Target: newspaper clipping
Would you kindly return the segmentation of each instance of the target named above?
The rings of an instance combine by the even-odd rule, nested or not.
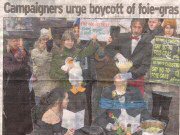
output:
[[[0,80],[0,100],[1,124],[0,129],[1,135],[179,135],[179,101],[180,79],[180,0],[163,0],[159,1],[155,0],[115,0],[109,1],[97,0],[2,0],[0,2],[0,58]]]

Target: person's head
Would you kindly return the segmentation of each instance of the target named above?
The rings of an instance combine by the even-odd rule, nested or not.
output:
[[[122,79],[120,74],[116,74],[114,77],[114,85],[117,87],[126,87],[127,85],[127,81]]]
[[[40,36],[38,40],[38,45],[39,43],[38,47],[41,48],[45,48],[43,47],[47,44],[46,43],[49,39],[49,30],[44,28],[40,30]]]
[[[42,105],[44,105],[48,107],[48,108],[57,107],[61,110],[59,111],[62,111],[62,109],[66,109],[69,101],[68,96],[68,94],[64,88],[54,88],[54,89],[50,91],[50,92],[43,96],[42,97],[40,103]]]
[[[26,49],[25,50],[23,39],[20,37],[13,37],[13,36],[7,39],[7,47],[6,45],[7,52],[12,52],[12,54],[13,54],[15,58],[18,62],[23,61],[27,54]]]
[[[64,48],[71,49],[75,46],[73,45],[76,44],[76,39],[75,35],[72,30],[68,29],[69,30],[66,30],[63,34],[61,40],[63,49]]]
[[[24,49],[23,40],[22,38],[18,38],[14,37],[15,38],[11,38],[7,39],[7,45],[9,46],[10,50],[18,50],[18,48]]]
[[[155,18],[151,18],[149,19],[148,20],[148,26],[150,30],[154,30],[158,28],[161,24],[161,19]]]
[[[79,25],[74,25],[73,27],[73,31],[77,38],[78,37],[79,39],[80,32]]]
[[[165,36],[169,37],[176,36],[176,30],[177,26],[176,21],[175,19],[164,19],[163,25],[161,26],[163,26],[164,34]]]
[[[143,19],[132,19],[131,24],[131,33],[135,36],[140,36],[143,32],[145,25],[145,20]]]
[[[75,35],[79,38],[79,30],[80,22],[80,18],[79,18],[75,19],[75,20],[73,24],[73,30]]]

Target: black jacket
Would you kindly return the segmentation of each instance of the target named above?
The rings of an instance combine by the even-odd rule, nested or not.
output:
[[[132,43],[131,35],[133,34],[129,33],[125,33],[127,34],[121,34],[118,40],[113,41],[107,48],[106,51],[111,55],[109,56],[114,57],[117,53],[121,53],[124,57],[133,62],[133,66],[130,68],[129,72],[133,73],[132,74],[133,79],[136,79],[140,77],[145,75],[149,68],[151,63],[152,47],[151,41],[151,37],[146,34],[143,34],[140,40],[132,54],[131,53],[131,41]]]
[[[150,40],[154,39],[155,36],[162,36],[163,34],[163,28],[160,26],[154,30],[152,30],[148,29],[147,34],[149,37],[150,38],[152,38]]]
[[[4,95],[3,99],[4,103],[4,110],[6,117],[4,122],[5,126],[5,133],[8,134],[12,134],[16,135],[30,132],[32,130],[31,109],[30,102],[29,81],[31,74],[30,66],[28,64],[29,60],[29,56],[27,55],[23,61],[19,62],[15,59],[14,55],[10,52],[5,54],[4,53],[3,62],[3,95]]]
[[[106,109],[102,114],[95,119],[94,124],[95,125],[97,125],[103,127],[105,129],[108,123],[112,123],[113,125],[114,121],[113,119],[109,117],[109,113],[113,113],[116,118],[120,117],[121,111],[120,109]],[[127,87],[126,93],[125,96],[125,103],[129,103],[133,101],[142,101],[143,99],[143,98],[139,90],[135,88],[131,87]],[[129,115],[135,117],[139,114],[141,114],[141,121],[146,120],[151,118],[149,113],[146,108],[141,108],[139,109],[126,109],[126,110],[128,114]],[[106,98],[112,100],[114,99],[117,100],[116,97],[112,97],[112,91],[115,90],[115,86],[113,85],[109,87],[107,87],[103,90],[102,97],[102,98]]]

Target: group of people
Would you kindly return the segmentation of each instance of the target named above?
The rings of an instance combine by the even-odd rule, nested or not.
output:
[[[152,115],[148,112],[146,103],[143,98],[144,94],[144,83],[145,76],[148,72],[151,63],[152,49],[155,36],[173,37],[177,36],[176,31],[177,25],[175,19],[159,19],[153,18],[148,20],[148,29],[145,33],[146,20],[142,19],[132,19],[131,24],[131,32],[122,34],[116,32],[111,34],[106,43],[99,42],[96,35],[92,35],[91,41],[80,41],[79,36],[79,24],[74,24],[73,28],[67,29],[60,38],[59,44],[54,43],[50,29],[42,28],[40,32],[40,36],[35,43],[34,47],[29,54],[23,45],[23,38],[16,36],[8,36],[7,39],[6,51],[3,57],[3,68],[4,120],[4,134],[9,135],[23,135],[27,134],[40,135],[51,135],[55,134],[66,135],[113,134],[118,130],[117,122],[127,134],[139,133],[140,122],[149,119],[156,119],[165,122],[167,125],[169,120],[168,114],[172,96],[168,93],[170,89],[168,85],[157,84],[153,84],[153,104]],[[85,114],[84,127],[78,130],[70,129],[66,129],[61,126],[63,113],[63,108],[73,112],[77,112],[85,109]],[[95,67],[96,71],[91,71],[90,75],[95,74],[92,72],[97,72],[97,77],[93,80],[87,80],[84,76],[82,64],[84,60],[88,63],[86,58],[95,59]],[[122,62],[131,61],[132,64],[126,72],[120,72],[116,65],[116,61]],[[92,109],[96,104],[98,113],[95,118],[90,117]],[[98,83],[95,89],[87,84]],[[126,130],[129,124],[132,126],[131,131]],[[94,97],[98,99],[96,103],[92,102]],[[109,117],[110,113],[114,117]],[[65,63],[67,67],[64,70]]]

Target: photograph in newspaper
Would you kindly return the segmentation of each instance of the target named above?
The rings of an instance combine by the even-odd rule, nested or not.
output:
[[[0,119],[1,124],[0,131],[3,135],[179,135],[179,107],[180,71],[180,0],[163,0],[159,1],[155,0],[148,1],[148,0],[116,0],[110,1],[96,0],[9,0],[0,0],[0,42],[2,46],[0,49],[0,90],[0,112],[2,112]]]
[[[83,18],[69,19],[65,18],[11,17],[4,17],[3,20],[3,120],[3,135],[107,135],[150,135],[154,134],[161,135],[178,135],[179,119],[179,105],[180,63],[180,34],[179,29],[180,19],[165,18],[165,19],[156,18],[106,19]]]

